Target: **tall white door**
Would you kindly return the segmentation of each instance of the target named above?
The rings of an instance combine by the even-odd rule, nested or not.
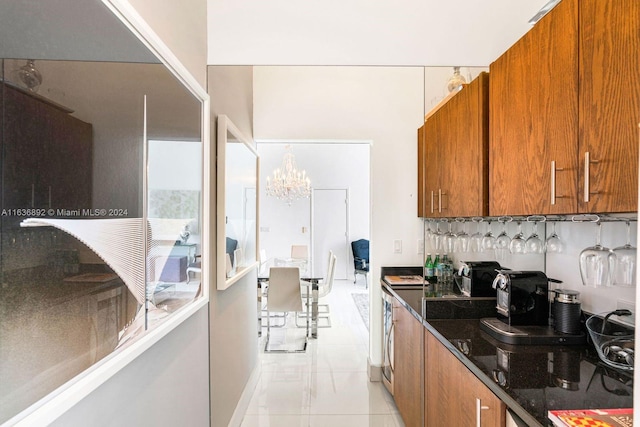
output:
[[[325,277],[327,269],[328,256],[330,249],[336,255],[337,259],[335,274],[335,279],[346,279],[349,256],[348,233],[348,216],[349,208],[348,201],[349,195],[347,189],[313,189],[312,196],[312,244],[313,274]]]

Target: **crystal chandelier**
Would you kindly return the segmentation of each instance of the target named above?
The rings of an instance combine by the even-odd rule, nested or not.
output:
[[[293,201],[300,198],[309,198],[311,186],[310,180],[306,175],[305,171],[299,171],[296,166],[295,159],[290,146],[287,146],[281,167],[274,170],[272,177],[267,177],[266,188],[266,192],[268,196],[272,196],[284,201],[290,206]]]

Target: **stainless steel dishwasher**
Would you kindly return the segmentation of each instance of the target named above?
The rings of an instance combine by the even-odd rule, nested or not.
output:
[[[382,377],[384,385],[389,392],[394,395],[393,384],[394,358],[394,329],[393,302],[394,298],[383,286],[382,290],[383,308],[383,354]]]

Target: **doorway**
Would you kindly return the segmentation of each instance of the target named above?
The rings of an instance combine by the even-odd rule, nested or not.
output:
[[[257,144],[260,157],[260,195],[259,200],[260,248],[266,251],[268,258],[289,256],[291,245],[308,245],[313,273],[321,276],[326,274],[327,255],[330,248],[338,257],[336,279],[347,279],[353,281],[353,263],[351,254],[350,241],[362,238],[370,239],[370,143],[362,141],[270,141]],[[290,145],[298,168],[305,171],[311,181],[312,195],[309,199],[298,199],[290,205],[274,197],[266,196],[266,177],[273,179],[273,171],[278,168],[282,169],[282,161],[287,145]],[[337,230],[331,225],[335,222],[340,224]],[[327,239],[320,237],[326,234],[333,236]],[[338,214],[340,219],[332,217]],[[337,213],[335,206],[340,206]]]

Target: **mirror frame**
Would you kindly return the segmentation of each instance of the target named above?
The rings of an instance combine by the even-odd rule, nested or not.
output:
[[[226,115],[218,115],[217,121],[217,220],[216,224],[217,230],[216,254],[217,268],[217,290],[225,290],[259,266],[259,214],[259,156],[256,149],[252,143],[233,123]],[[234,276],[227,278],[226,273],[226,157],[227,136],[229,132],[239,141],[255,156],[256,164],[255,173],[256,199],[255,256],[255,262],[242,267],[236,271]]]

